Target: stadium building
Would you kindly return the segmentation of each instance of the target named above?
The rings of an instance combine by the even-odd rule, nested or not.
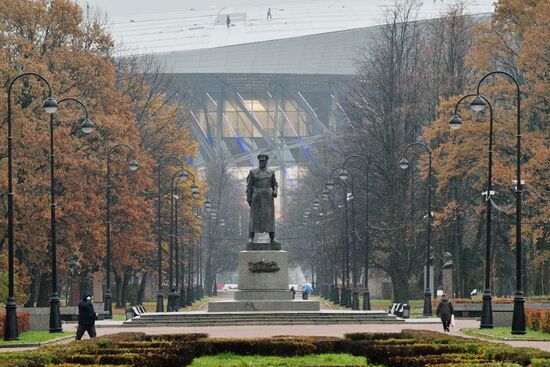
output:
[[[385,18],[386,11],[396,5],[395,0],[218,0],[215,4],[191,0],[187,9],[170,12],[152,13],[114,17],[109,29],[125,54],[150,55],[160,64],[163,72],[189,86],[192,98],[190,106],[190,125],[200,144],[200,157],[194,163],[200,165],[210,161],[224,160],[237,170],[248,168],[256,164],[256,154],[270,153],[272,167],[278,168],[280,185],[293,185],[300,170],[312,160],[310,149],[351,122],[339,102],[342,91],[356,77],[358,59]],[[427,0],[418,7],[418,19],[425,20],[440,17],[451,4],[450,0]],[[493,0],[475,0],[467,3],[466,12],[470,14],[483,14],[493,12]]]

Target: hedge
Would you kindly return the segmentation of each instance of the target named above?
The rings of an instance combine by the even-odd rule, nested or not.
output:
[[[515,348],[505,345],[457,337],[430,331],[405,330],[401,333],[391,334],[387,333],[375,334],[357,333],[347,334],[345,338],[327,337],[301,337],[281,336],[272,338],[242,339],[207,338],[205,334],[156,335],[152,336],[128,333],[98,339],[45,347],[33,352],[5,354],[0,355],[0,367],[44,367],[61,365],[66,367],[112,365],[134,367],[179,367],[191,364],[194,359],[202,356],[229,353],[244,355],[296,356],[309,354],[344,353],[366,357],[370,363],[396,367],[419,367],[423,366],[456,367],[516,367],[520,366],[545,367],[550,366],[550,353],[530,348]]]
[[[536,309],[528,308],[525,310],[526,322],[527,326],[532,329],[538,331],[546,333],[550,333],[550,309]]]
[[[30,328],[30,323],[29,314],[25,312],[17,312],[16,314],[17,320],[17,324],[19,333],[21,333],[29,330]],[[0,313],[0,330],[4,330],[4,327],[6,315],[5,313]]]

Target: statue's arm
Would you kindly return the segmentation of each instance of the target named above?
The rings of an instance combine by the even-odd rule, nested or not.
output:
[[[253,174],[251,170],[247,178],[247,187],[246,191],[247,199],[248,204],[251,205],[253,194],[254,175]]]
[[[278,193],[278,184],[276,180],[275,171],[272,172],[271,184],[273,191],[273,197],[277,197]]]

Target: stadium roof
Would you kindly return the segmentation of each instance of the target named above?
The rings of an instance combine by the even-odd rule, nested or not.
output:
[[[118,15],[111,18],[110,29],[118,45],[124,49],[126,54],[152,54],[215,48],[236,45],[293,38],[311,35],[364,28],[384,24],[386,10],[395,6],[396,0],[279,0],[275,1],[257,0],[218,0],[215,5],[207,1],[188,0],[184,3],[189,6],[187,9],[174,11],[167,10],[154,13],[149,12],[131,15]],[[418,19],[438,18],[454,1],[448,0],[425,0],[419,7]],[[475,0],[466,3],[466,12],[470,14],[491,13],[494,9],[493,0]],[[272,19],[267,19],[267,8],[271,8]],[[231,26],[227,27],[226,18],[229,14]]]

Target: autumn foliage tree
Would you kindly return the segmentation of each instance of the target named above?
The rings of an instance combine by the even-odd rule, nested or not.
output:
[[[476,83],[484,73],[495,70],[501,70],[512,74],[519,81],[522,94],[522,149],[523,177],[526,183],[523,200],[523,239],[526,250],[526,289],[529,294],[548,294],[549,249],[548,236],[549,224],[548,200],[550,176],[548,172],[549,142],[548,116],[549,108],[548,102],[550,59],[548,52],[550,4],[546,1],[529,1],[501,0],[496,5],[496,10],[490,22],[480,23],[469,57],[469,64],[475,72],[462,94],[475,92]],[[470,243],[479,247],[484,242],[484,205],[480,193],[485,190],[487,170],[488,113],[475,114],[470,112],[463,106],[460,110],[465,122],[460,130],[450,132],[447,121],[453,112],[455,103],[461,94],[457,94],[444,101],[440,106],[438,119],[424,132],[423,137],[435,147],[435,164],[438,180],[438,193],[445,198],[446,204],[443,208],[438,225],[443,229],[459,217],[469,219],[469,224],[462,225],[460,232],[463,236],[472,236]],[[494,198],[496,212],[493,219],[495,225],[494,248],[491,266],[492,284],[498,294],[510,294],[514,287],[514,280],[508,275],[514,266],[514,195],[511,183],[515,174],[515,87],[507,78],[497,77],[484,84],[481,92],[491,100],[495,114],[494,169],[493,173],[494,189],[498,195]],[[473,280],[471,287],[480,284],[481,279]]]
[[[69,0],[31,1],[0,0],[0,78],[5,85],[18,74],[30,71],[39,73],[50,81],[55,99],[70,96],[82,100],[88,107],[96,131],[86,137],[78,130],[78,122],[84,112],[76,105],[69,102],[61,104],[56,115],[55,133],[58,252],[58,266],[62,286],[71,272],[68,261],[75,260],[80,270],[78,275],[87,288],[90,274],[102,268],[105,251],[104,215],[105,211],[106,155],[108,149],[119,142],[134,147],[135,156],[128,155],[126,151],[115,152],[112,161],[112,218],[112,264],[118,288],[138,272],[146,272],[151,266],[150,259],[155,255],[152,229],[154,188],[152,176],[156,160],[160,155],[171,154],[193,157],[194,148],[184,126],[174,117],[168,130],[159,129],[154,117],[143,120],[152,127],[146,131],[136,122],[136,106],[143,106],[143,100],[130,98],[119,83],[113,59],[114,47],[111,37],[105,31],[100,17]],[[27,286],[26,277],[30,277],[28,304],[46,305],[49,294],[50,265],[49,256],[49,117],[41,107],[47,90],[39,80],[28,77],[16,83],[13,90],[15,214],[15,244],[19,269],[16,281],[21,290]],[[4,199],[7,189],[6,144],[0,147],[0,190]],[[128,172],[128,158],[137,158],[140,168],[135,172]],[[176,139],[163,150],[157,150],[151,139],[162,145],[162,139]],[[7,91],[0,91],[0,108],[6,112]],[[1,134],[6,135],[5,113],[2,118]],[[6,238],[6,221],[2,219],[3,237],[2,245]],[[2,200],[1,211],[6,214],[6,200]],[[165,107],[167,115],[171,108],[168,103]],[[188,201],[183,210],[190,210]],[[8,267],[4,261],[0,268]]]

